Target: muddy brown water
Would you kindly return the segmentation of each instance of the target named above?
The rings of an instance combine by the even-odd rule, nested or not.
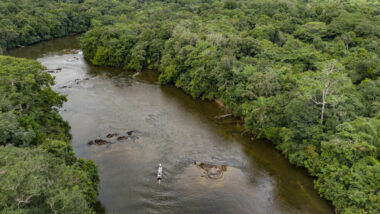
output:
[[[249,136],[244,135],[240,122],[232,118],[217,120],[213,118],[224,113],[217,104],[211,102],[195,100],[177,88],[158,85],[156,71],[146,71],[139,73],[94,66],[85,61],[78,45],[77,36],[73,36],[40,43],[24,48],[10,50],[5,54],[20,57],[36,59],[49,69],[63,69],[51,75],[56,77],[56,84],[53,89],[67,96],[68,100],[60,110],[60,114],[71,124],[72,144],[77,156],[87,159],[92,159],[98,165],[101,180],[96,208],[99,213],[111,212],[116,213],[255,213],[259,214],[272,213],[334,213],[330,203],[319,197],[313,186],[313,180],[304,170],[292,166],[270,143],[251,140]],[[224,173],[214,179],[205,176],[206,170],[193,162],[222,166],[223,170],[212,170]],[[112,144],[88,146],[87,142],[99,138],[110,140]],[[160,162],[163,166],[163,179],[159,185],[156,179],[157,166]],[[115,138],[105,138],[108,133],[118,133],[129,138],[119,141]]]

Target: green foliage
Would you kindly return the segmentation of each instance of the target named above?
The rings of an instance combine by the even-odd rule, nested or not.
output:
[[[380,162],[378,161],[380,144],[380,119],[378,117],[370,119],[360,118],[354,121],[341,124],[338,128],[337,136],[327,142],[322,142],[321,147],[321,156],[319,162],[317,175],[319,179],[315,182],[320,193],[324,195],[327,199],[333,200],[334,205],[342,208],[343,213],[377,213],[380,200],[379,186],[380,182]],[[346,194],[339,194],[342,192],[346,192]],[[347,201],[346,197],[350,198]]]
[[[226,0],[224,3],[223,7],[227,9],[234,9],[238,7],[238,3],[236,1],[232,0]]]
[[[75,166],[85,173],[88,179],[85,187],[87,187],[85,194],[87,201],[92,203],[95,202],[96,198],[98,194],[97,189],[99,182],[98,168],[97,167],[92,160],[85,161],[85,160],[80,158],[75,164]]]
[[[132,5],[126,17],[112,24],[101,24],[91,29],[80,38],[85,57],[95,64],[120,67],[139,71],[145,68],[159,69],[159,81],[164,84],[174,84],[195,98],[208,99],[219,99],[239,117],[243,118],[246,126],[255,136],[270,139],[295,165],[306,167],[312,175],[317,176],[316,186],[322,197],[332,200],[338,212],[351,213],[375,213],[380,211],[377,206],[380,183],[374,175],[378,169],[377,155],[379,150],[375,139],[373,122],[358,126],[359,120],[379,122],[372,118],[379,113],[379,102],[380,48],[380,20],[377,15],[380,8],[378,3],[360,1],[255,1],[193,1],[189,2],[165,1],[151,1]],[[360,145],[351,143],[354,138],[345,138],[342,129],[352,125],[350,133],[361,137]],[[368,119],[354,119],[372,117]]]
[[[67,165],[72,165],[76,162],[76,158],[72,148],[71,145],[66,142],[62,141],[53,140],[49,141],[51,140],[44,142],[41,146],[41,147],[45,152],[49,153],[57,158],[61,160]]]
[[[363,81],[362,81],[358,87],[360,93],[364,100],[364,104],[366,108],[367,115],[365,116],[374,116],[379,113],[380,113],[380,79],[374,80],[367,79]]]
[[[66,98],[53,91],[50,87],[54,82],[54,78],[44,71],[42,65],[35,61],[10,57],[0,56],[0,177],[1,181],[0,186],[0,211],[7,213],[92,213],[92,209],[89,205],[94,202],[97,196],[97,188],[99,181],[97,168],[92,161],[77,160],[70,144],[69,125],[58,114],[57,107],[61,107]]]
[[[59,159],[39,149],[30,148],[26,149],[9,146],[0,148],[0,180],[1,178],[0,188],[1,193],[0,200],[0,210],[6,213],[92,213],[85,196],[92,187],[87,185],[91,182],[84,172],[79,168],[75,166],[67,166]]]
[[[6,138],[12,143],[12,138],[23,138],[23,140],[13,140],[14,144],[35,145],[41,144],[47,138],[52,138],[64,140],[69,140],[69,126],[59,115],[56,107],[61,107],[66,98],[53,91],[50,87],[54,82],[53,77],[48,74],[42,72],[43,68],[39,62],[23,59],[18,59],[10,57],[0,56],[0,96],[2,99],[0,103],[0,114],[6,124],[0,126],[8,130],[3,132],[8,132],[12,129],[14,134]],[[6,141],[0,141],[0,143],[4,145]],[[3,114],[1,112],[7,112],[9,113]]]
[[[323,38],[327,36],[327,28],[325,23],[323,22],[309,22],[301,26],[295,31],[294,35],[297,39],[298,38],[303,41],[310,42],[315,38]]]
[[[35,137],[35,133],[32,131],[27,131],[22,127],[20,127],[19,123],[18,123],[16,115],[15,115],[11,112],[1,113],[0,111],[0,143],[1,145],[5,145],[9,143],[13,144],[17,146],[21,146],[28,145],[32,142]]]
[[[11,48],[23,45],[29,45],[44,40],[68,35],[72,33],[80,33],[88,30],[91,25],[96,25],[111,24],[115,22],[115,17],[128,9],[125,5],[121,5],[119,1],[89,1],[77,0],[63,1],[41,0],[37,1],[33,0],[2,0],[0,3],[0,47],[7,48]]]

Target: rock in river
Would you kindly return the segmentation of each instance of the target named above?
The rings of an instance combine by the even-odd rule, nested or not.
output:
[[[227,171],[227,166],[225,165],[217,165],[205,163],[200,163],[194,162],[194,164],[198,166],[200,168],[204,170],[204,177],[212,179],[218,179],[223,177],[223,172]]]
[[[126,140],[129,138],[125,136],[119,136],[117,139],[119,141]]]
[[[118,134],[118,133],[110,133],[105,137],[110,138],[114,137],[119,135]]]
[[[108,142],[102,139],[95,139],[94,143],[95,141],[95,144],[99,145],[103,145],[108,144]]]

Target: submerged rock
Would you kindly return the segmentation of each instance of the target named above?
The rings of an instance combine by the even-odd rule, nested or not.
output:
[[[204,177],[211,179],[219,179],[223,177],[223,173],[228,170],[226,165],[217,165],[205,163],[200,163],[194,162],[194,164],[198,166],[200,168],[204,170]]]
[[[138,138],[137,136],[133,136],[132,133],[136,131],[134,129],[133,131],[129,131],[126,133],[130,135],[130,137],[122,135],[119,136],[119,133],[113,132],[115,133],[108,133],[106,136],[109,140],[110,141],[99,138],[95,139],[88,142],[88,145],[108,145],[116,143],[116,139],[118,141],[124,141],[130,139],[133,143],[135,139],[139,139]]]
[[[110,138],[120,135],[118,133],[108,133],[110,134],[106,134],[108,135],[105,137]]]
[[[82,80],[78,78],[73,81],[77,84],[80,84],[78,83]]]
[[[104,145],[109,143],[105,140],[101,139],[95,139],[95,142],[94,140],[95,144],[100,145]]]
[[[119,141],[126,140],[129,138],[125,136],[119,136],[117,139]]]
[[[58,73],[62,71],[62,68],[59,68],[55,69],[50,69],[44,70],[44,72],[53,73]]]

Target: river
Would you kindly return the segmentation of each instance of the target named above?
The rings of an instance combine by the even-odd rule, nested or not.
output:
[[[334,213],[330,203],[320,198],[313,188],[313,180],[305,170],[294,167],[268,142],[253,140],[243,131],[241,122],[233,118],[215,119],[214,117],[226,113],[214,102],[194,100],[177,88],[160,85],[157,80],[157,72],[149,71],[137,73],[114,69],[94,66],[85,61],[79,46],[76,35],[39,43],[28,47],[7,51],[7,55],[38,60],[49,69],[63,69],[54,73],[56,84],[52,89],[67,96],[68,100],[60,110],[60,115],[71,124],[72,145],[77,156],[87,159],[92,159],[98,166],[101,181],[96,209],[100,213],[110,212],[117,213],[255,213],[259,214],[272,213]],[[215,169],[224,169],[216,177],[209,178],[206,166],[200,163],[212,164],[220,167]],[[163,165],[163,179],[159,185],[156,179],[156,174],[159,162]],[[88,142],[99,138],[112,142],[106,145],[88,145]],[[121,136],[127,136],[127,140],[105,137],[110,133],[117,133]]]

